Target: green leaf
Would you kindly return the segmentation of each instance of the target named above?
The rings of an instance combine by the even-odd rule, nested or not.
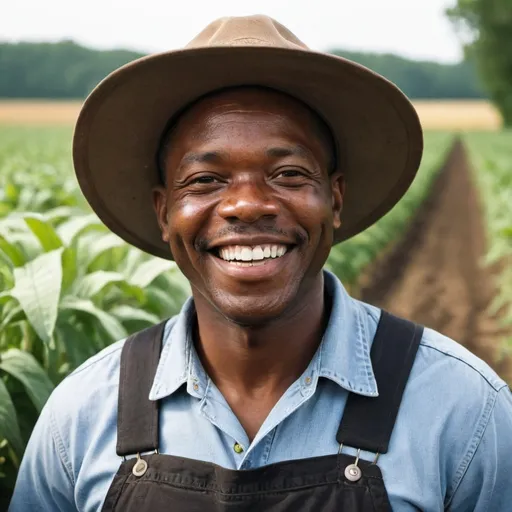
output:
[[[0,378],[0,439],[4,438],[7,439],[16,454],[20,457],[24,449],[24,445],[22,439],[17,419],[15,408],[3,379]]]
[[[115,248],[124,246],[127,244],[119,237],[111,232],[97,238],[95,238],[85,246],[81,245],[80,250],[83,252],[80,259],[85,261],[85,266],[89,265],[98,257],[105,252]]]
[[[74,245],[65,248],[62,254],[62,269],[63,274],[62,285],[62,293],[64,293],[73,286],[74,282],[77,277],[78,273],[77,262],[77,255],[76,250]]]
[[[108,334],[112,341],[117,341],[123,339],[127,336],[127,332],[120,322],[112,315],[103,311],[95,306],[91,301],[72,297],[67,297],[62,300],[61,309],[85,313],[94,317]]]
[[[11,293],[19,302],[33,328],[41,339],[46,343],[50,343],[56,322],[62,282],[62,265],[61,258],[62,248],[41,255],[24,266],[14,269],[15,286]]]
[[[122,321],[135,321],[144,322],[153,325],[159,323],[160,321],[159,317],[146,311],[145,310],[126,305],[121,305],[110,309],[109,313],[115,316]]]
[[[74,325],[72,324],[62,322],[57,324],[56,331],[56,335],[59,339],[60,342],[65,348],[67,358],[70,364],[70,371],[74,370],[90,357],[92,357],[97,351],[96,346],[91,341],[87,335]]]
[[[100,270],[87,275],[76,284],[76,290],[75,292],[78,297],[89,299],[93,298],[108,285],[117,282],[123,281],[124,277],[118,272],[104,271]]]
[[[157,277],[162,273],[167,272],[176,267],[176,263],[175,262],[157,258],[151,258],[138,266],[132,275],[127,278],[128,282],[133,285],[137,286],[141,288],[145,288]]]
[[[25,216],[25,222],[40,242],[45,252],[49,252],[62,247],[62,242],[61,240],[50,223],[46,221],[40,216],[31,216]]]
[[[10,243],[5,237],[0,234],[0,249],[10,260],[14,266],[21,266],[26,262],[25,257],[23,253],[14,243]]]
[[[67,246],[73,243],[74,239],[85,231],[94,230],[105,230],[104,226],[95,214],[89,214],[87,215],[75,216],[60,225],[57,229],[57,231],[60,237]]]
[[[0,369],[11,375],[23,384],[36,409],[40,412],[53,390],[54,386],[43,369],[34,357],[30,353],[22,351],[16,348],[12,348],[1,355],[0,364]]]
[[[57,221],[69,218],[73,213],[73,208],[66,206],[60,206],[44,212],[44,218],[53,224]],[[62,237],[61,238],[63,241]]]
[[[23,319],[25,315],[23,310],[16,300],[14,300],[5,306],[2,310],[2,321],[0,324],[0,332],[7,328],[7,326]]]

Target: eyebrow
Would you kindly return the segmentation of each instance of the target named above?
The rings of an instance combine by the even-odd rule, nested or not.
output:
[[[194,163],[214,163],[219,161],[226,157],[226,153],[217,151],[209,151],[207,152],[200,152],[202,153],[193,152],[187,153],[182,159],[180,163],[180,167],[186,165]]]
[[[267,156],[274,158],[281,158],[289,156],[297,156],[303,158],[309,159],[313,156],[307,149],[300,145],[293,145],[295,146],[283,147],[277,147],[269,148],[266,152]]]
[[[180,163],[180,167],[196,163],[216,163],[229,158],[228,153],[221,151],[208,151],[204,152],[189,152],[183,157]],[[273,147],[266,150],[266,156],[273,158],[282,158],[290,156],[297,156],[303,158],[309,159],[313,156],[307,149],[300,145],[293,145],[295,146],[279,147]]]

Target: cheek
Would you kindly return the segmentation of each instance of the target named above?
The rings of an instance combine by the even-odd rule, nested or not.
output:
[[[302,225],[306,227],[311,237],[318,238],[326,231],[326,227],[332,225],[333,215],[330,198],[327,196],[326,191],[317,189],[308,191],[308,193],[301,194],[300,198],[295,197],[294,201],[297,217]]]
[[[173,202],[169,212],[169,231],[171,246],[173,253],[178,250],[182,250],[185,246],[193,243],[195,238],[200,234],[202,228],[205,224],[210,205],[205,205],[204,201],[200,202],[191,198],[184,198]]]

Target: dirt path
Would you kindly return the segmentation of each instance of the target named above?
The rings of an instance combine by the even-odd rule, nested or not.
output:
[[[490,271],[481,267],[480,263],[485,251],[485,236],[480,206],[475,188],[471,180],[466,152],[462,144],[458,141],[454,146],[433,188],[432,194],[420,211],[404,239],[382,261],[378,262],[369,274],[368,283],[362,290],[362,300],[383,307],[389,311],[440,331],[463,344],[494,367],[503,376],[512,381],[512,358],[503,359],[499,349],[502,335],[495,317],[491,318],[487,311],[495,293],[494,282]]]

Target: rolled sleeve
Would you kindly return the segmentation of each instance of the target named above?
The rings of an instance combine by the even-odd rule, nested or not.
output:
[[[494,407],[473,457],[449,505],[448,510],[455,512],[469,511],[482,512],[486,511],[499,512],[511,511],[512,495],[512,394],[509,388],[505,386],[497,393]]]
[[[52,397],[50,399],[43,409],[30,438],[20,467],[12,500],[9,507],[8,512],[49,512],[71,512],[76,510],[74,498],[74,487],[71,470],[62,441],[53,421],[52,406],[51,407]]]

